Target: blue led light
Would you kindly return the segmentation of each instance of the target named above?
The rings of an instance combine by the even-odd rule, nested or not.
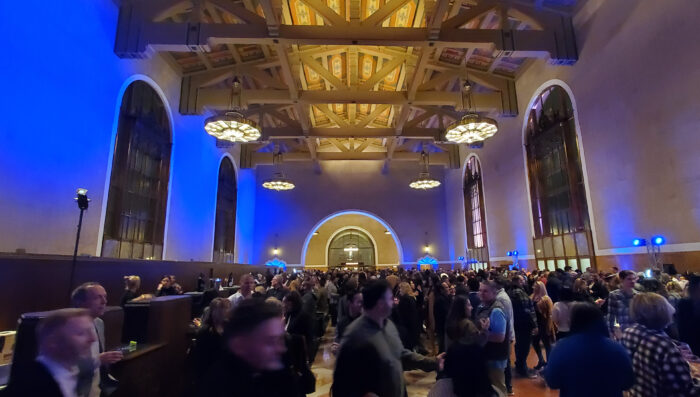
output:
[[[634,247],[635,246],[645,246],[646,244],[646,239],[636,238],[632,241]]]
[[[459,262],[460,261],[462,261],[466,258],[463,256],[462,256],[458,257]]]
[[[512,253],[513,256],[518,256],[519,252],[516,250],[515,249]]]
[[[507,255],[506,253],[507,256],[512,256],[513,255],[512,251],[507,251]]]
[[[665,244],[665,238],[662,236],[656,236],[652,238],[652,241],[654,245],[661,245]]]

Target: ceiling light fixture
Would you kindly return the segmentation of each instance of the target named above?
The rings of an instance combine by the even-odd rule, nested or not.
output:
[[[409,185],[412,189],[428,190],[440,186],[441,182],[431,177],[429,173],[429,162],[428,155],[424,150],[421,154],[422,170],[419,174],[418,178],[414,179]]]
[[[463,84],[462,93],[462,109],[468,109],[468,113],[461,119],[449,125],[446,130],[445,140],[456,143],[465,143],[470,144],[483,141],[495,135],[498,131],[498,125],[495,119],[482,116],[478,114],[472,108],[471,85],[468,80]],[[464,106],[466,100],[468,107]]]
[[[241,89],[240,82],[237,77],[234,77],[231,93],[229,107],[229,111],[222,115],[216,115],[206,119],[204,128],[207,133],[221,140],[226,140],[232,142],[249,142],[258,140],[261,136],[261,128],[253,121],[244,117],[240,110],[240,105]]]
[[[275,144],[275,150],[273,154],[273,164],[277,169],[272,178],[265,180],[262,185],[266,189],[278,191],[285,191],[290,190],[295,188],[294,183],[285,176],[281,169],[281,155],[279,147]]]

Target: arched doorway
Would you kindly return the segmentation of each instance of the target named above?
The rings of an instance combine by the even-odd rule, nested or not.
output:
[[[376,264],[375,245],[371,236],[366,232],[357,228],[342,229],[335,234],[330,241],[328,246],[327,263],[329,269],[337,267],[362,269],[367,268],[375,268]]]
[[[375,268],[399,266],[403,260],[403,254],[399,237],[396,232],[386,221],[374,214],[359,210],[345,210],[328,215],[315,224],[308,234],[303,246],[300,264],[306,267],[319,268],[328,268],[338,261],[334,258],[329,258],[330,248],[335,241],[337,249],[342,243],[338,240],[344,238],[349,241],[351,237],[343,237],[347,235],[365,236],[372,244],[374,252],[372,258]],[[356,248],[366,248],[370,245],[366,240]],[[367,254],[364,261],[367,266],[370,262]],[[349,263],[360,262],[346,260],[345,263]],[[353,257],[360,251],[353,251]]]

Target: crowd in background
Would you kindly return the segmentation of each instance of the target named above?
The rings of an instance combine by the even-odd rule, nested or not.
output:
[[[215,396],[303,396],[315,390],[315,377],[310,369],[329,324],[335,327],[330,353],[336,356],[332,393],[333,397],[404,397],[406,388],[403,371],[413,369],[437,372],[437,379],[428,397],[484,397],[513,395],[512,378],[544,379],[549,387],[560,390],[561,396],[622,396],[625,391],[633,397],[700,396],[697,368],[700,351],[700,276],[687,274],[616,272],[573,271],[567,268],[554,271],[494,270],[346,270],[286,272],[268,269],[264,272],[207,283],[201,275],[197,287],[208,299],[202,316],[195,321],[196,332],[188,352],[188,371],[193,375],[188,395]],[[63,313],[63,320],[47,319],[39,334],[41,360],[55,366],[51,341],[71,331],[56,331],[76,318],[85,317],[95,325],[99,337],[99,316],[106,303],[106,291],[97,283],[88,283],[74,292],[75,305],[88,311]],[[87,335],[65,362],[77,367],[77,357],[88,354],[93,358],[91,383],[77,382],[85,390],[104,385],[98,373],[122,357],[119,352],[103,352],[101,341]],[[127,275],[121,305],[152,296],[139,294],[140,278]],[[173,276],[164,276],[154,294],[159,296],[183,293]],[[236,285],[237,291],[226,298],[217,296],[216,290]],[[534,351],[538,364],[528,367],[530,351]],[[17,391],[29,385],[17,382],[8,389]],[[86,325],[81,320],[74,324],[76,330]],[[72,397],[92,394],[63,394]]]

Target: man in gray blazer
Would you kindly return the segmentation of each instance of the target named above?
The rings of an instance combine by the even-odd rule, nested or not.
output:
[[[96,332],[98,337],[91,347],[93,362],[86,365],[81,365],[81,370],[86,371],[93,370],[92,384],[84,386],[90,388],[89,397],[100,397],[101,394],[111,394],[105,384],[105,380],[108,379],[106,366],[120,361],[123,357],[121,351],[105,351],[104,321],[99,317],[104,314],[107,302],[107,294],[105,289],[99,283],[89,282],[81,285],[74,290],[71,295],[72,303],[74,307],[87,309],[92,317]]]

